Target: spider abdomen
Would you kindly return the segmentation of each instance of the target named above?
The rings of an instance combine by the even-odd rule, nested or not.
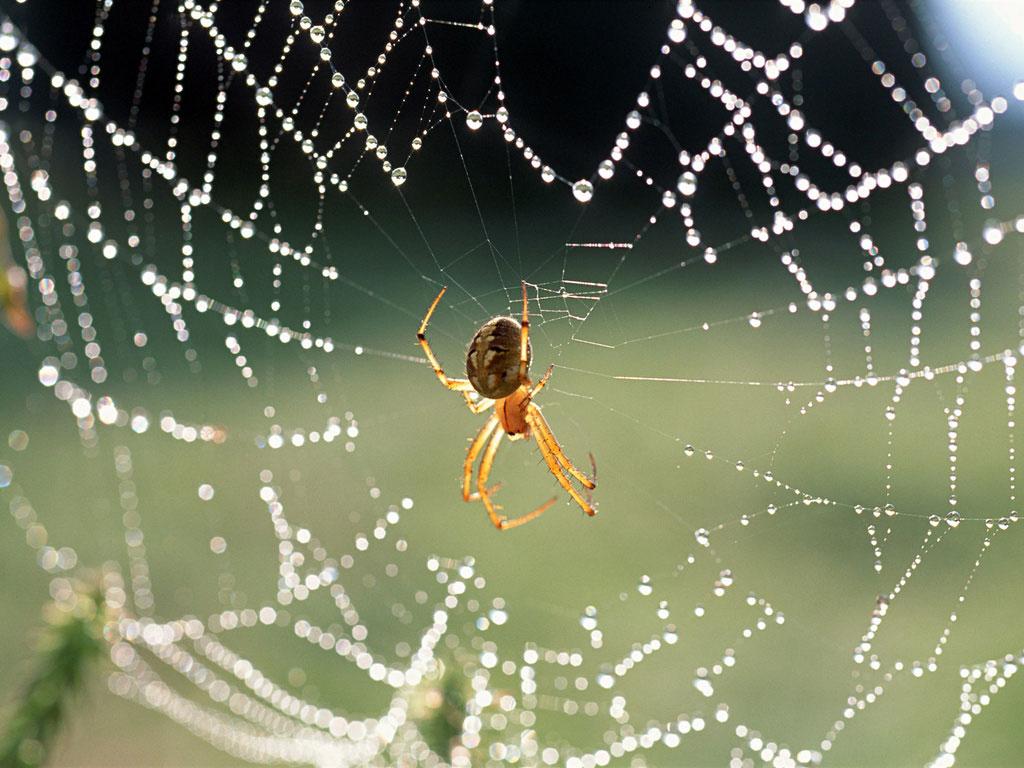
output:
[[[510,396],[520,385],[519,377],[521,334],[522,327],[518,321],[509,317],[497,317],[490,320],[479,329],[470,343],[467,353],[466,371],[468,380],[479,394],[489,399],[500,399]],[[527,353],[527,365],[532,357],[532,350],[528,344]]]

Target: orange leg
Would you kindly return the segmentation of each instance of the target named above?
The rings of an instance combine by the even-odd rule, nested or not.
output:
[[[556,457],[556,451],[560,452],[549,432],[545,432],[542,425],[542,419],[537,418],[539,414],[535,405],[531,404],[527,412],[527,420],[536,433],[537,442],[542,456],[549,470],[558,482],[582,509],[589,516],[596,515],[596,511],[583,497],[570,482],[563,472],[559,461]],[[583,476],[587,483],[592,483]]]
[[[520,361],[519,380],[521,384],[529,384],[528,371],[528,353],[529,341],[528,343],[529,328],[527,290],[525,281],[522,281],[522,293],[523,307],[521,325],[521,342]]]
[[[595,482],[580,471],[568,460],[554,436],[548,423],[538,406],[532,405],[532,413],[535,419],[534,426],[541,435],[560,465],[585,487],[591,489],[596,487]]]
[[[497,509],[492,503],[485,486],[488,479],[499,444],[505,433],[499,429],[491,439],[481,463],[478,479],[478,494],[484,503],[491,521],[499,530],[507,530],[524,524],[538,517],[556,502],[558,498],[552,498],[530,512],[513,519],[509,519],[498,514]]]
[[[513,519],[502,519],[500,529],[506,530],[520,526],[537,518],[553,505],[557,500],[557,498],[552,498],[534,510],[530,512]]]
[[[473,440],[468,450],[463,469],[464,473],[463,482],[463,497],[465,501],[475,501],[481,498],[480,494],[476,492],[470,492],[473,466],[482,448],[498,424],[497,416],[491,415]],[[494,486],[490,492],[496,491],[498,486]]]
[[[493,525],[498,529],[502,529],[504,520],[497,512],[489,496],[486,485],[497,450],[504,435],[504,431],[500,429],[493,434],[482,458],[477,483],[477,490],[479,498],[483,501],[489,517]]]
[[[470,382],[466,379],[449,378],[445,373],[426,339],[425,332],[430,319],[446,290],[444,286],[430,306],[417,332],[417,339],[441,384],[450,390],[460,392],[463,396],[469,409],[474,413],[479,413],[491,406],[493,402],[486,399],[480,399],[474,402],[471,394],[475,391]]]
[[[531,399],[545,387],[553,371],[554,366],[552,363],[548,368],[544,375],[537,384],[533,386],[529,393]]]

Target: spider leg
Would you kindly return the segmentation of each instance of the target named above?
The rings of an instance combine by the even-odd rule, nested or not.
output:
[[[545,387],[553,372],[554,365],[552,363],[548,368],[543,377],[539,380],[537,384],[533,386],[529,393],[531,399]]]
[[[506,530],[520,526],[537,518],[553,505],[558,499],[553,497],[532,511],[515,518],[510,519],[506,518],[501,521],[500,530]]]
[[[494,406],[495,401],[487,398],[481,398],[474,402],[468,397],[469,393],[463,393],[466,398],[468,407],[472,413],[477,414],[481,413]]]
[[[477,494],[484,504],[491,522],[497,529],[502,529],[504,520],[497,512],[489,496],[486,485],[494,459],[501,441],[505,433],[500,429],[494,433],[489,442],[482,458],[477,481]]]
[[[470,492],[473,466],[481,450],[498,424],[498,416],[492,415],[486,421],[473,440],[468,450],[464,463],[463,490],[463,497],[465,501],[475,501],[481,498],[479,492]],[[490,491],[496,491],[497,486]]]
[[[596,487],[595,480],[587,476],[578,469],[572,463],[565,455],[561,448],[540,408],[532,404],[532,414],[535,419],[534,427],[544,436],[546,443],[560,465],[585,487],[590,490]],[[591,462],[595,469],[596,475],[596,465],[591,454]]]
[[[527,420],[536,432],[536,438],[542,457],[551,473],[559,483],[588,516],[596,516],[596,511],[570,482],[563,471],[561,462],[557,456],[561,454],[565,462],[569,463],[562,453],[560,448],[549,430],[545,431],[545,424],[542,417],[538,419],[539,411],[532,403],[527,412]],[[592,482],[581,473],[569,464],[565,471],[569,471],[589,488],[593,486]]]
[[[523,305],[521,325],[521,339],[519,379],[521,384],[529,384],[528,369],[528,354],[529,344],[528,340],[529,332],[528,305],[526,283],[522,280],[522,295]]]
[[[430,319],[446,290],[444,286],[430,306],[417,332],[417,339],[441,384],[450,390],[461,393],[469,409],[474,413],[481,413],[494,403],[486,398],[474,402],[471,393],[475,391],[468,379],[448,378],[432,350],[426,338],[425,332]]]
[[[513,519],[509,519],[498,514],[497,509],[490,500],[489,493],[485,486],[488,479],[499,444],[505,433],[499,429],[492,437],[481,462],[478,480],[478,495],[483,502],[493,525],[500,530],[505,530],[522,525],[538,517],[556,502],[557,498],[550,499],[532,511]]]

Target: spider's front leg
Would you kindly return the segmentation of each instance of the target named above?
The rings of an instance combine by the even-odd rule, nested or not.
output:
[[[519,381],[522,385],[530,386],[530,380],[528,375],[529,353],[529,327],[528,308],[527,289],[525,281],[522,281],[522,301],[523,303],[521,325],[520,356]]]
[[[426,329],[430,319],[447,289],[446,285],[440,291],[430,306],[417,332],[417,339],[441,384],[450,390],[458,392],[462,395],[469,409],[474,413],[481,413],[494,403],[486,398],[481,398],[475,402],[470,394],[476,391],[467,379],[451,378],[447,376],[433,352],[426,338]]]

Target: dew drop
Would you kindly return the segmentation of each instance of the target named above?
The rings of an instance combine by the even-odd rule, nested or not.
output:
[[[405,167],[396,167],[391,172],[391,179],[393,184],[397,187],[405,183],[407,177],[407,173]]]
[[[480,112],[476,110],[468,111],[466,118],[466,125],[471,130],[477,130],[482,126],[483,118]]]
[[[690,197],[695,194],[697,186],[697,175],[690,171],[687,171],[680,175],[677,181],[677,189],[683,196]]]
[[[572,190],[575,198],[580,202],[585,203],[591,201],[593,194],[593,186],[589,180],[579,180],[573,184]]]
[[[272,93],[268,87],[261,87],[256,92],[255,96],[257,104],[261,106],[269,106],[273,101]]]
[[[641,577],[641,580],[638,586],[638,592],[642,595],[648,596],[652,594],[653,588],[650,577],[646,574]]]
[[[27,432],[19,429],[16,429],[8,434],[8,444],[14,451],[23,451],[28,447],[29,441],[29,436]]]

